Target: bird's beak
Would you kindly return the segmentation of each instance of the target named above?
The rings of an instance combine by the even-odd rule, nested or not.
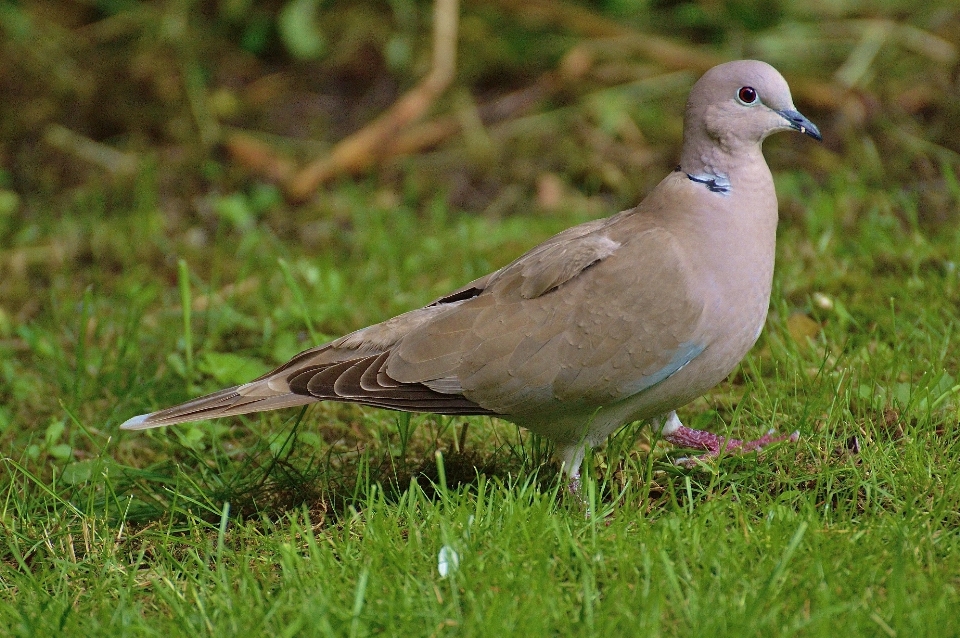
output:
[[[796,110],[783,109],[776,112],[780,115],[789,123],[790,127],[819,141],[822,141],[822,137],[818,128],[807,118]]]

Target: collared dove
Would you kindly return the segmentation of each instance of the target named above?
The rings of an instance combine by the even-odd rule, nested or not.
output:
[[[120,428],[132,430],[296,406],[324,400],[350,402],[395,410],[453,415],[492,415],[511,421],[554,442],[566,473],[575,483],[586,448],[596,446],[624,424],[648,418],[666,442],[716,455],[722,450],[749,451],[788,437],[769,434],[750,442],[724,438],[683,426],[674,411],[712,388],[732,371],[759,337],[768,310],[774,264],[777,203],[772,177],[761,151],[762,140],[776,131],[795,130],[820,140],[818,128],[796,110],[786,81],[773,67],[763,62],[747,60],[725,63],[708,70],[691,90],[685,112],[684,139],[679,165],[635,208],[562,231],[506,266],[422,307],[305,351],[277,369],[253,381],[153,413],[130,418]]]

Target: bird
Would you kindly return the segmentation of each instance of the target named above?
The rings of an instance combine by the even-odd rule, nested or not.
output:
[[[773,66],[758,60],[737,60],[709,68],[693,86],[686,104],[680,162],[636,207],[561,231],[505,266],[421,307],[306,350],[260,378],[171,407],[131,418],[119,427],[128,431],[304,405],[319,401],[347,402],[400,411],[456,415],[487,415],[504,419],[550,440],[572,486],[578,485],[583,456],[625,424],[647,420],[663,441],[713,457],[725,452],[746,453],[798,435],[780,436],[772,430],[754,441],[729,438],[683,426],[675,411],[709,391],[730,374],[758,339],[766,319],[772,287],[778,207],[773,178],[761,150],[764,139],[778,131],[796,131],[822,142],[820,130],[795,108],[788,83]]]

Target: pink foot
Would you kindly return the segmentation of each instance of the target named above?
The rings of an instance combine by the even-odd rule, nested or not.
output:
[[[755,440],[743,441],[736,439],[727,439],[709,432],[692,429],[680,424],[673,431],[664,434],[663,439],[679,447],[694,449],[705,450],[706,454],[694,457],[688,457],[677,459],[675,464],[691,467],[696,465],[698,461],[711,459],[719,455],[721,451],[731,451],[739,453],[745,453],[761,449],[771,444],[787,440],[794,442],[799,441],[799,432],[795,431],[790,434],[778,434],[771,430],[763,436]]]
[[[586,518],[589,519],[592,515],[589,503],[584,493],[582,484],[580,478],[579,471],[575,474],[570,476],[567,485],[568,492],[574,497],[584,512]]]

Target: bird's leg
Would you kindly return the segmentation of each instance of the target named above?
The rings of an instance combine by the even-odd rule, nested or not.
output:
[[[574,497],[588,519],[591,517],[591,509],[580,479],[580,470],[586,449],[585,443],[581,441],[575,444],[558,446],[559,455],[562,461],[562,472],[567,475],[567,490]]]
[[[579,469],[569,475],[567,486],[568,491],[575,499],[587,519],[590,519],[592,515],[590,504],[586,494],[584,492],[580,477]]]
[[[582,487],[580,479],[579,470],[576,473],[569,476],[567,487],[569,493],[575,496],[582,501],[582,493],[581,489]]]
[[[585,453],[585,445],[581,442],[575,444],[558,446],[558,451],[562,464],[562,471],[568,476],[568,491],[582,501],[582,497],[580,476],[580,469]]]
[[[754,440],[744,441],[737,439],[722,437],[709,432],[689,428],[681,423],[675,411],[671,411],[664,420],[662,416],[653,420],[653,428],[658,430],[664,440],[679,447],[702,450],[706,450],[706,454],[691,458],[685,458],[677,459],[676,464],[690,466],[695,465],[698,460],[706,460],[718,456],[722,450],[738,453],[745,453],[761,449],[770,444],[786,440],[796,442],[799,438],[799,432],[795,431],[789,435],[778,434],[772,429],[763,436]]]

